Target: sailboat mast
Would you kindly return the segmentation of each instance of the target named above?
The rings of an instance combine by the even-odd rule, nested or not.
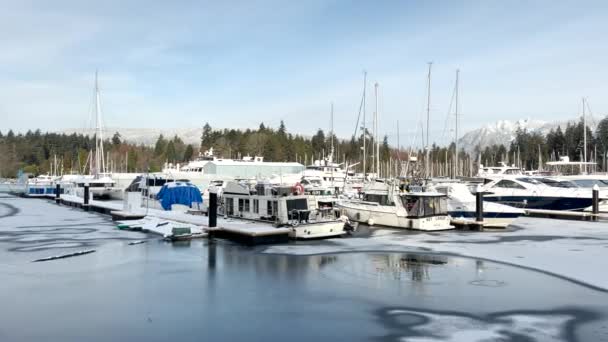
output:
[[[334,148],[334,106],[332,101],[331,105],[330,118],[330,128],[331,140],[331,144],[330,149],[331,147],[331,155],[333,160]]]
[[[365,70],[364,72],[363,96],[363,176],[365,179],[366,173],[366,157],[367,159],[366,150],[366,139],[367,135],[366,130],[366,81],[367,73]]]
[[[583,131],[584,149],[583,153],[584,159],[583,158],[584,166],[584,171],[585,175],[587,172],[587,143],[586,126],[587,128],[586,121],[585,103],[585,99],[583,96],[582,100],[582,104],[583,126]]]
[[[459,149],[458,140],[459,136],[458,129],[459,122],[458,118],[459,112],[458,114],[459,86],[459,69],[456,70],[455,93],[455,157],[454,174],[454,178],[456,178],[458,174],[459,156]]]
[[[426,112],[427,116],[426,129],[426,143],[425,147],[426,153],[426,165],[425,169],[426,169],[427,176],[431,176],[429,172],[430,163],[429,139],[430,133],[429,135],[430,112],[431,90],[431,78],[432,62],[428,62],[428,76],[427,99],[427,108]]]
[[[95,109],[96,127],[95,162],[94,174],[97,178],[100,172],[106,172],[105,167],[105,162],[103,145],[103,141],[102,118],[100,94],[98,82],[98,73],[96,69],[95,76]]]
[[[378,122],[378,90],[379,84],[376,82],[374,86],[375,98],[375,113],[374,117],[375,121],[374,125],[375,129],[375,140],[376,144],[375,148],[376,150],[375,154],[376,156],[376,177],[379,177],[380,173],[380,169],[379,146]]]

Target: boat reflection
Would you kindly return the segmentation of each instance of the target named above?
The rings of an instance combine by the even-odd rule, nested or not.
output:
[[[419,254],[383,254],[381,255],[371,255],[372,259],[378,274],[386,275],[394,280],[399,280],[408,279],[415,282],[422,282],[430,279],[429,267],[439,265],[447,264],[447,257],[442,256]]]

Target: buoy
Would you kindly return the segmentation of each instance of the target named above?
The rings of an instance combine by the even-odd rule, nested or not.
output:
[[[373,226],[375,222],[374,221],[374,220],[370,218],[371,219],[368,219],[367,223],[369,226]]]

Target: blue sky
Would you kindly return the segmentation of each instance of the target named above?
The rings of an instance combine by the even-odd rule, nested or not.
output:
[[[425,108],[427,62],[433,61],[431,139],[445,143],[451,136],[444,130],[456,69],[461,69],[461,107],[463,132],[500,119],[530,118],[550,121],[575,117],[580,111],[580,97],[587,97],[596,118],[607,114],[608,3],[576,1],[270,1],[102,1],[0,1],[0,41],[3,47],[0,57],[0,130],[38,128],[45,130],[86,127],[89,122],[94,70],[99,68],[106,125],[117,127],[193,127],[208,121],[213,127],[255,127],[262,121],[274,127],[283,119],[290,131],[312,135],[317,128],[328,129],[330,102],[334,102],[336,133],[345,138],[353,133],[362,89],[362,70],[368,70],[368,95],[373,93],[373,82],[379,82],[380,132],[396,139],[396,121],[400,122],[402,144],[410,144]],[[373,97],[369,97],[367,113],[372,113]]]

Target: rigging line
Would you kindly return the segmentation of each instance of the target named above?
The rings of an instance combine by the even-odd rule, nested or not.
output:
[[[359,124],[362,111],[363,107],[365,92],[365,84],[364,87],[362,95],[359,109],[356,126],[355,125],[354,137],[356,142],[358,138],[357,136],[357,132],[359,129]]]
[[[446,116],[444,127],[441,137],[440,141],[444,141],[444,140],[446,133],[449,120],[451,113],[452,108],[455,97],[456,91],[456,85],[454,85],[454,87],[451,98],[450,103]]]

